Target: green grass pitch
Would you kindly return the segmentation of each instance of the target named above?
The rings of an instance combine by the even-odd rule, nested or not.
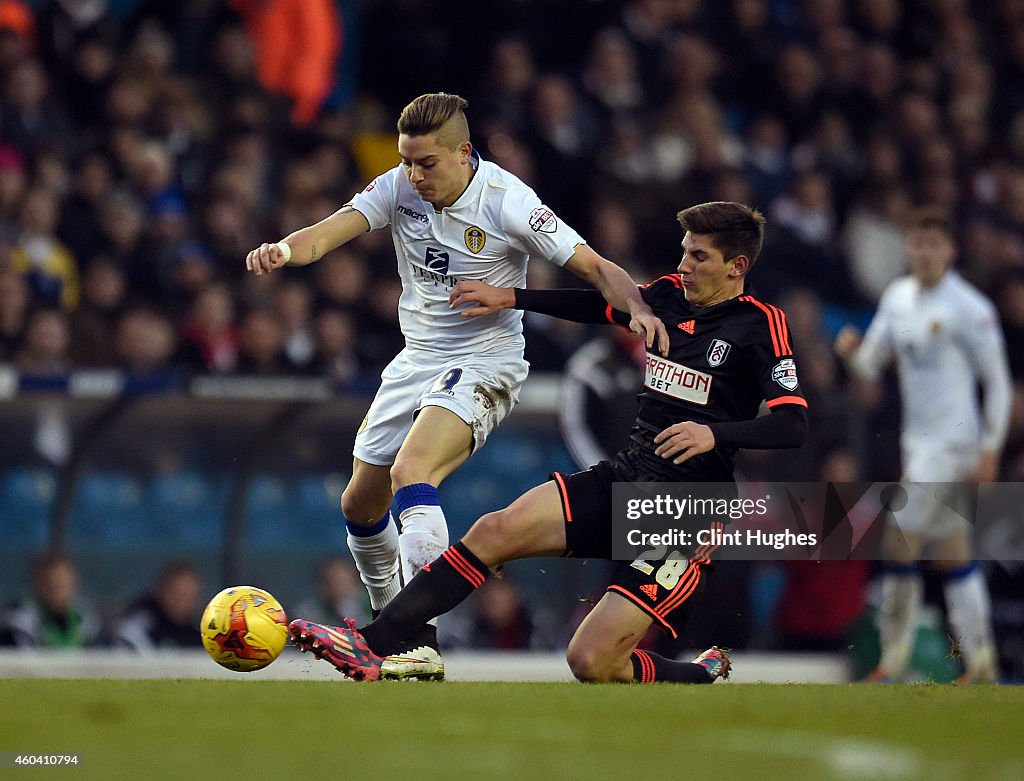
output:
[[[909,779],[1024,779],[1024,687],[883,686],[871,685],[783,685],[643,686],[560,684],[283,682],[242,679],[235,681],[0,680],[0,752],[81,753],[84,759],[78,768],[0,769],[0,777],[83,779],[239,779],[298,778],[382,781],[388,779],[557,779],[565,781],[580,779]]]

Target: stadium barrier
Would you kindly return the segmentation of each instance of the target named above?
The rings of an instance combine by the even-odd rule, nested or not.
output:
[[[226,679],[252,681],[269,680],[344,680],[326,664],[288,647],[280,658],[268,667],[255,673],[241,674],[219,667],[202,651],[165,651],[146,654],[106,650],[31,652],[0,649],[0,678],[121,679]],[[445,653],[445,661],[449,679],[453,681],[557,682],[573,681],[563,653],[505,652],[462,652]],[[732,657],[734,668],[729,683],[783,683],[806,684],[843,683],[850,681],[850,671],[846,659],[839,655],[815,653],[787,653],[733,652]]]
[[[351,443],[369,402],[368,396],[329,393],[324,384],[300,378],[196,378],[188,386],[128,393],[126,380],[117,373],[76,372],[47,389],[27,386],[0,366],[0,429],[5,433],[0,457],[0,525],[6,536],[0,555],[0,604],[27,592],[32,556],[46,547],[68,551],[79,565],[83,594],[102,606],[121,606],[148,588],[165,560],[174,557],[193,561],[211,592],[231,583],[257,582],[288,602],[304,598],[312,589],[310,570],[320,558],[345,552],[339,497],[348,479]],[[555,413],[561,378],[539,374],[532,377],[514,417],[442,490],[453,538],[460,537],[479,515],[502,506],[555,470],[575,467],[557,433]]]

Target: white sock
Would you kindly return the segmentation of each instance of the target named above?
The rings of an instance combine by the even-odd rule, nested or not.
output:
[[[879,613],[879,624],[881,651],[879,668],[890,677],[898,678],[904,674],[916,639],[918,612],[923,593],[922,581],[918,572],[887,572],[882,575],[882,597]]]
[[[401,488],[395,494],[395,504],[402,527],[402,532],[399,538],[403,578],[406,585],[426,565],[438,558],[449,546],[449,537],[446,519],[438,501],[436,487],[421,483]],[[435,618],[427,622],[436,626],[438,622]]]
[[[348,546],[357,569],[369,595],[371,609],[379,610],[386,606],[401,589],[399,538],[398,530],[388,513],[375,527],[359,527],[347,523],[348,534],[347,538]]]
[[[943,584],[948,617],[954,638],[959,645],[966,672],[986,677],[996,676],[996,658],[991,623],[991,610],[987,586],[981,571],[973,564],[961,570],[947,575]]]

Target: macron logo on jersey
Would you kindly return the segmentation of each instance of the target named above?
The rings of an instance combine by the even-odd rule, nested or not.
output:
[[[429,224],[429,219],[427,215],[406,207],[400,204],[396,205],[396,211],[422,223],[423,224]]]
[[[646,355],[645,386],[650,389],[681,400],[700,405],[706,405],[709,399],[712,376],[651,354]]]

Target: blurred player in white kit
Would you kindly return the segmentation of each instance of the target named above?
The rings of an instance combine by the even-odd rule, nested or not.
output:
[[[595,286],[615,306],[631,314],[630,329],[667,346],[667,335],[626,272],[596,253],[516,176],[481,158],[471,145],[464,98],[442,92],[419,96],[403,109],[398,122],[400,164],[379,176],[332,216],[248,253],[246,267],[258,276],[286,265],[306,265],[362,233],[390,226],[403,287],[398,314],[407,345],[382,372],[382,383],[357,434],[353,451],[353,475],[341,498],[349,547],[376,612],[401,589],[400,566],[406,582],[449,547],[447,524],[438,499],[437,486],[469,457],[514,407],[529,367],[523,356],[522,311],[508,309],[490,317],[467,317],[449,305],[449,295],[459,280],[478,280],[502,287],[525,287],[528,258],[541,257],[569,270]],[[384,664],[381,677],[443,679],[443,663],[437,649],[436,626],[427,626]],[[403,529],[400,536],[388,513],[393,501]]]
[[[927,207],[916,210],[907,224],[906,247],[911,274],[893,281],[882,295],[877,312],[864,338],[850,325],[838,333],[835,348],[857,377],[875,381],[884,367],[894,358],[899,381],[903,418],[901,437],[903,481],[934,485],[908,486],[908,504],[894,516],[883,542],[884,567],[880,613],[881,660],[867,680],[898,681],[904,675],[913,644],[922,589],[918,560],[925,555],[941,571],[948,617],[964,663],[963,683],[997,681],[998,675],[986,582],[972,557],[970,510],[965,504],[966,494],[950,484],[963,481],[990,482],[998,479],[998,464],[1010,420],[1011,383],[1003,339],[994,305],[951,268],[957,253],[952,224],[941,211]],[[978,399],[977,386],[981,385],[983,402]]]

